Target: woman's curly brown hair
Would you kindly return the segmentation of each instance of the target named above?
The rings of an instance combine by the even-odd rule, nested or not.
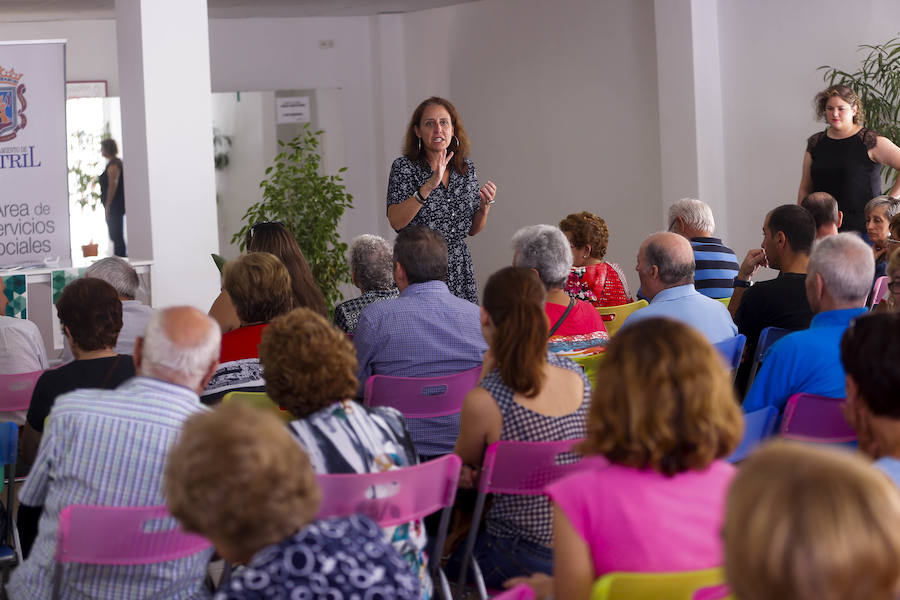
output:
[[[248,559],[263,547],[280,542],[314,519],[319,507],[321,495],[308,457],[280,420],[265,412],[239,403],[223,403],[211,411],[195,414],[186,421],[178,440],[168,454],[163,483],[165,497],[170,511],[181,523],[185,530],[195,532],[227,545],[232,554]]]
[[[264,329],[259,347],[259,359],[263,367],[267,393],[271,399],[285,408],[298,418],[303,418],[335,402],[354,397],[358,388],[356,354],[353,346],[346,335],[317,313],[305,308],[298,308],[277,319]]]
[[[589,212],[584,212],[570,214],[559,223],[559,228],[570,237],[571,242],[574,247],[579,247],[591,246],[590,257],[601,261],[606,253],[609,240],[609,230],[605,220]]]
[[[825,109],[828,99],[835,97],[839,97],[853,107],[857,107],[857,111],[853,118],[853,123],[859,125],[865,123],[865,114],[862,101],[852,88],[848,86],[840,84],[830,86],[815,96],[814,101],[815,113],[818,120],[822,120],[824,117]]]
[[[580,450],[586,454],[601,454],[612,462],[639,469],[650,468],[669,476],[691,469],[702,470],[714,460],[729,455],[740,441],[743,429],[743,419],[721,356],[703,335],[687,325],[669,319],[653,318],[641,321],[617,333],[613,338],[597,371],[597,380],[603,382],[595,388],[587,425],[587,438]]]

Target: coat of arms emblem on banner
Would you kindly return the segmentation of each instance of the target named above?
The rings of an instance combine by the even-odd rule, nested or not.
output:
[[[24,84],[20,83],[23,75],[11,68],[7,69],[0,65],[0,142],[8,141],[15,138],[17,131],[25,127],[27,120],[24,114],[26,103],[24,95],[26,89]]]

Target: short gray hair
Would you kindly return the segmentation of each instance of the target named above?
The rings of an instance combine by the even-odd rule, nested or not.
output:
[[[363,293],[372,290],[386,290],[392,288],[394,284],[393,273],[393,252],[391,244],[380,236],[369,234],[363,234],[353,239],[350,249],[350,270]]]
[[[157,376],[168,381],[194,388],[205,382],[200,381],[210,366],[219,359],[221,339],[221,330],[217,322],[201,312],[197,311],[198,322],[205,324],[205,330],[200,329],[194,337],[193,343],[187,344],[173,340],[171,336],[172,327],[168,322],[173,311],[182,310],[189,307],[172,307],[152,312],[143,337],[141,371],[147,374]]]
[[[860,303],[864,302],[872,286],[875,268],[872,249],[856,233],[846,232],[824,238],[817,243],[809,259],[807,277],[813,277],[819,273],[830,295],[838,301]]]
[[[140,285],[139,277],[133,267],[125,260],[116,256],[103,258],[86,268],[84,275],[88,277],[100,279],[112,285],[120,296],[130,299],[135,298]]]
[[[512,238],[512,247],[517,255],[516,266],[535,269],[547,289],[564,288],[573,263],[572,251],[568,240],[559,228],[551,225],[542,224],[525,227],[517,231]]]
[[[873,198],[865,205],[864,213],[867,217],[871,212],[877,208],[886,207],[886,219],[889,221],[900,212],[900,201],[897,200],[887,195],[880,195]]]
[[[704,202],[695,198],[683,198],[674,203],[669,210],[668,224],[670,228],[676,219],[680,217],[686,224],[696,229],[711,232],[715,231],[715,221],[711,208]]]
[[[694,282],[695,261],[691,252],[689,262],[677,262],[677,257],[674,253],[668,252],[663,242],[658,239],[652,239],[645,248],[645,256],[648,266],[657,266],[659,279],[668,286],[682,285]],[[686,241],[683,237],[679,239]]]

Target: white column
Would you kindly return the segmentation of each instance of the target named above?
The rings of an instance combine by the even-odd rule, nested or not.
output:
[[[711,206],[717,223],[717,235],[727,237],[727,210],[724,164],[724,140],[717,0],[654,0],[657,52],[661,163],[663,199],[662,207],[664,223],[669,205],[681,198],[690,196],[699,198]]]
[[[116,0],[117,37],[124,147],[126,151],[125,172],[129,257],[153,259],[152,302],[156,307],[189,303],[206,311],[219,290],[219,278],[209,254],[218,251],[217,222],[212,140],[212,115],[207,7],[206,0]]]

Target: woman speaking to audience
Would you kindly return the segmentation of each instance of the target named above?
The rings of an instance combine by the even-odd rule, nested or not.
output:
[[[479,189],[474,163],[469,158],[469,141],[455,107],[447,99],[431,97],[419,104],[411,117],[405,137],[403,155],[394,161],[390,172],[387,195],[387,216],[392,227],[398,231],[411,224],[426,226],[440,233],[445,238],[448,248],[448,261],[447,284],[451,293],[477,304],[477,289],[469,251],[465,242],[466,235],[476,235],[484,228],[497,188],[491,180]]]
[[[882,164],[900,170],[900,149],[891,140],[864,126],[864,113],[861,100],[852,89],[844,85],[833,85],[816,95],[814,103],[817,119],[826,118],[829,127],[808,138],[798,195],[798,204],[810,193],[819,191],[828,192],[837,200],[839,208],[843,213],[842,231],[855,231],[866,235],[865,206],[869,200],[881,194],[880,172]],[[893,197],[900,197],[900,177],[887,194]]]

